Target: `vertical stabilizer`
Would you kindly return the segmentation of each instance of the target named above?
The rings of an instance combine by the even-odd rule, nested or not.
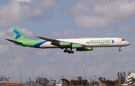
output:
[[[26,38],[19,29],[15,26],[13,27],[12,27],[14,34],[15,38],[17,41],[21,41],[26,40]]]

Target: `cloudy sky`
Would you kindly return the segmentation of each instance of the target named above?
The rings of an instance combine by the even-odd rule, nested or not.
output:
[[[62,76],[69,79],[73,78],[74,80],[78,76],[82,76],[88,79],[93,78],[95,74],[98,77],[102,76],[111,79],[117,79],[117,72],[121,72],[125,71],[126,73],[130,72],[135,71],[135,11],[135,0],[63,0],[6,0],[2,0],[0,4],[0,76],[5,75],[3,76],[11,77],[11,80],[16,81],[20,81],[20,74],[22,74],[23,81],[27,81],[29,76],[33,81],[37,77],[42,75],[48,78],[56,79],[60,79]],[[89,52],[77,52],[71,55],[63,53],[63,50],[59,49],[46,49],[42,50],[40,49],[28,48],[15,45],[5,40],[5,38],[10,38],[14,39],[12,31],[12,26],[18,26],[25,35],[25,36],[29,38],[36,39],[36,36],[41,36],[53,38],[61,38],[96,37],[119,37],[124,38],[132,44],[126,47],[123,47],[121,52],[118,51],[118,48],[94,48],[94,50]]]

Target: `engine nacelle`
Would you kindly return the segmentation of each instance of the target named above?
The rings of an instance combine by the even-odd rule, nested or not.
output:
[[[60,44],[62,47],[66,47],[71,46],[71,43],[69,42],[60,42],[59,46]]]
[[[77,48],[76,51],[92,51],[94,49],[90,47],[85,47],[83,48]]]
[[[79,48],[81,48],[84,47],[80,44],[72,44],[72,48],[77,48],[75,49]]]

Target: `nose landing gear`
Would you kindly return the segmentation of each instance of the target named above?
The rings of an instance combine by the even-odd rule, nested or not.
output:
[[[121,52],[121,47],[119,47],[119,52]]]

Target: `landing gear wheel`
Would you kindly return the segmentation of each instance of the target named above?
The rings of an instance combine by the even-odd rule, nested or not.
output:
[[[121,47],[119,47],[119,52],[121,52]]]
[[[69,51],[67,50],[66,48],[64,51],[65,53]]]
[[[69,51],[73,54],[75,52],[73,51]]]
[[[68,51],[64,50],[64,54],[65,53]]]
[[[68,50],[67,51],[69,54],[72,53]]]
[[[64,49],[64,53],[74,54],[73,53],[75,52],[71,50]]]

